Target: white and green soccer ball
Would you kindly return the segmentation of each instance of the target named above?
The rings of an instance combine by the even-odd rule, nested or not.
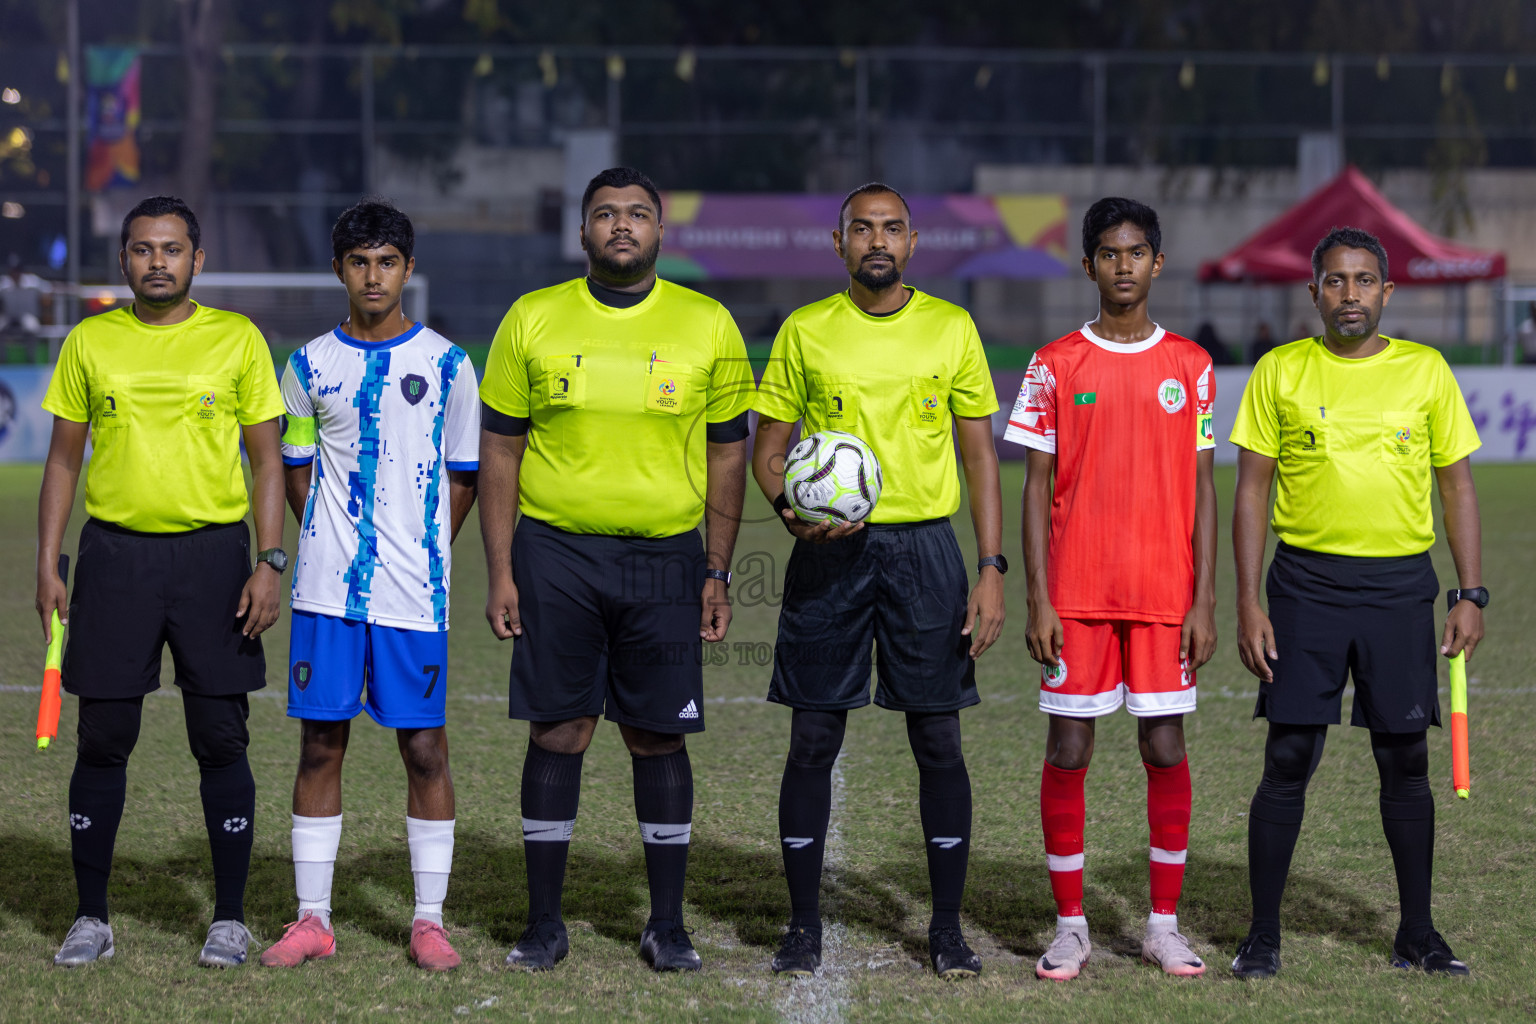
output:
[[[785,468],[786,495],[797,517],[810,522],[858,523],[869,517],[878,500],[884,483],[881,468],[873,450],[859,437],[846,432],[826,430],[802,438],[789,453]]]

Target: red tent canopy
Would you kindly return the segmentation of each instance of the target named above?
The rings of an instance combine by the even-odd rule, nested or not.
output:
[[[1503,253],[1475,249],[1432,235],[1387,201],[1358,169],[1350,165],[1335,179],[1295,205],[1223,257],[1202,264],[1197,275],[1202,283],[1285,283],[1312,280],[1311,253],[1316,244],[1334,227],[1353,226],[1377,235],[1387,251],[1391,279],[1401,285],[1458,283],[1505,277],[1506,259]]]

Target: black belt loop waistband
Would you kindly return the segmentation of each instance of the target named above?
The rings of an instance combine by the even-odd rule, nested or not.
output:
[[[119,535],[154,539],[159,538],[179,538],[237,528],[244,526],[244,519],[229,523],[220,523],[208,524],[191,530],[181,531],[149,532],[133,530],[112,522],[89,517],[86,524]]]
[[[1294,546],[1278,540],[1275,555],[1300,560],[1313,560],[1324,563],[1365,568],[1391,568],[1397,566],[1413,566],[1427,559],[1429,555],[1428,551],[1408,555],[1392,556],[1359,556],[1320,552]]]
[[[866,529],[879,532],[917,529],[950,523],[949,517],[942,517],[933,519],[894,523],[866,523]]]

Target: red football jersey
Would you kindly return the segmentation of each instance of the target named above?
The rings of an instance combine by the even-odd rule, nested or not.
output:
[[[1210,356],[1194,342],[1159,328],[1144,342],[1123,346],[1098,338],[1087,326],[1039,349],[1030,362],[1004,437],[1056,456],[1048,561],[1049,596],[1058,616],[1181,623],[1191,604],[1194,584],[1192,536],[1195,512],[1197,451],[1215,447],[1212,420],[1215,386]]]

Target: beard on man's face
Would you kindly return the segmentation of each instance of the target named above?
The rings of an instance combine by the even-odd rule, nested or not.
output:
[[[168,307],[177,305],[185,299],[190,290],[190,282],[183,285],[172,275],[161,273],[143,275],[139,280],[138,288],[134,289],[135,299],[148,305],[159,307]]]
[[[1334,309],[1331,315],[1332,324],[1335,334],[1344,338],[1355,338],[1368,337],[1376,331],[1380,317],[1380,312],[1367,306],[1345,306]],[[1364,314],[1358,319],[1350,322],[1344,319],[1344,313],[1359,313]]]
[[[586,238],[583,243],[592,268],[598,272],[598,276],[610,281],[627,284],[641,280],[653,270],[659,256],[660,242],[659,237],[648,249],[638,250],[629,256],[614,256],[595,246]]]
[[[884,254],[886,258],[882,260],[871,260],[868,256],[862,261],[853,276],[860,284],[873,291],[881,291],[898,282],[901,276],[901,272],[895,260],[888,254]]]

